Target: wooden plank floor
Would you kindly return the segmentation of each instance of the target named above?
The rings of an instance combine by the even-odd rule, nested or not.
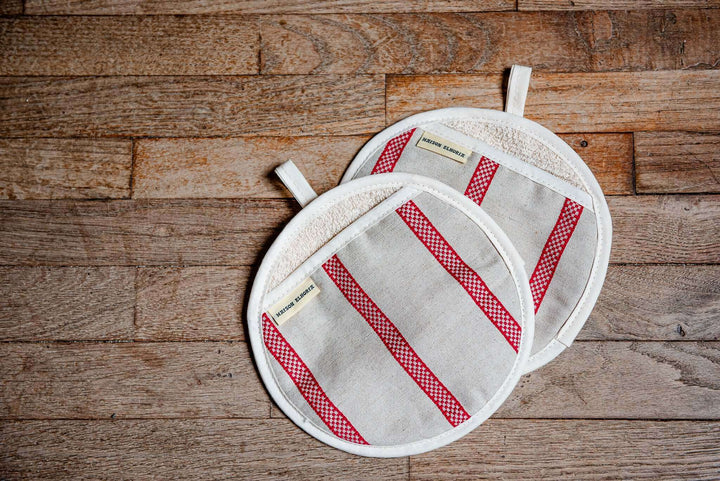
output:
[[[719,480],[720,473],[720,2],[716,0],[390,0],[181,0],[0,0],[0,479],[378,479]],[[332,188],[359,147],[386,125],[415,112],[454,104],[502,109],[505,72],[515,62],[535,67],[525,115],[558,132],[587,162],[606,192],[614,223],[613,251],[605,289],[577,342],[550,365],[526,376],[492,419],[464,439],[422,456],[385,460],[358,458],[327,447],[298,430],[273,404],[256,374],[244,332],[246,291],[264,249],[298,208],[270,173],[279,162],[292,157],[320,192]]]

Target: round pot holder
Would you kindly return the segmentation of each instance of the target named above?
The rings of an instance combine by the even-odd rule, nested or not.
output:
[[[274,401],[302,430],[336,448],[359,455],[383,457],[404,456],[435,449],[463,436],[494,413],[516,385],[530,354],[534,322],[532,298],[520,257],[504,233],[481,208],[455,190],[435,180],[411,174],[394,173],[368,177],[343,184],[318,197],[292,163],[284,163],[277,172],[303,208],[282,231],[263,259],[253,284],[248,309],[249,336],[259,372]]]
[[[553,359],[571,344],[589,316],[600,291],[608,265],[611,242],[611,221],[608,208],[600,186],[581,158],[560,138],[539,124],[522,117],[531,71],[528,67],[513,66],[507,87],[506,112],[471,108],[451,108],[429,111],[409,117],[383,130],[365,145],[348,168],[342,182],[382,173],[399,172],[418,174],[436,179],[456,189],[485,210],[508,236],[523,259],[530,282],[536,318],[532,353],[526,368],[528,373]]]

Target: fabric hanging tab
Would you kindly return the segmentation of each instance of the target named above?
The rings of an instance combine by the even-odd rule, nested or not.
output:
[[[505,111],[518,116],[523,116],[524,110],[532,69],[529,67],[517,65],[512,65],[507,88],[507,93]]]
[[[290,159],[276,168],[275,172],[286,187],[301,206],[304,207],[310,202],[317,197],[317,193],[312,188],[306,179],[294,163]]]

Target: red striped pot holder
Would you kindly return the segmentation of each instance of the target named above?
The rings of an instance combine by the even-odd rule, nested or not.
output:
[[[248,314],[251,342],[260,373],[274,400],[300,427],[324,442],[353,453],[374,456],[400,456],[422,452],[446,444],[477,426],[498,408],[520,377],[531,348],[534,312],[532,295],[518,254],[500,228],[473,201],[437,181],[406,174],[369,176],[339,187],[312,201],[282,232],[263,261],[252,290]],[[286,184],[300,186],[297,177]]]
[[[570,344],[587,318],[599,292],[607,265],[610,243],[610,218],[602,193],[593,176],[579,158],[562,140],[537,124],[512,114],[478,109],[452,108],[415,115],[381,132],[365,146],[348,169],[343,181],[381,174],[402,172],[428,176],[454,188],[488,213],[508,236],[523,259],[531,290],[536,317],[535,337],[528,371],[536,368],[552,359]]]

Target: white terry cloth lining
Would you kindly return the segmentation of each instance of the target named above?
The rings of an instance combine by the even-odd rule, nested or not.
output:
[[[453,189],[435,180],[411,174],[393,173],[365,177],[343,184],[320,196],[292,219],[271,246],[261,264],[252,288],[248,306],[248,329],[254,357],[264,383],[273,399],[288,417],[309,434],[331,446],[353,454],[377,457],[395,457],[419,454],[445,445],[467,434],[484,421],[500,407],[517,383],[524,370],[529,357],[534,333],[534,311],[532,297],[522,260],[507,237],[487,214],[469,199]],[[355,444],[329,434],[312,420],[304,416],[288,399],[282,391],[269,363],[269,355],[263,343],[261,327],[262,306],[266,305],[265,299],[270,289],[269,281],[279,259],[286,255],[288,245],[296,242],[298,235],[323,212],[336,205],[344,205],[346,200],[360,192],[377,191],[382,192],[397,191],[402,187],[411,187],[397,197],[422,191],[428,192],[459,210],[483,230],[507,266],[518,293],[521,315],[517,320],[523,332],[515,361],[506,379],[485,406],[460,425],[432,438],[396,446],[378,446]],[[362,220],[350,226],[347,236],[351,236],[365,226]]]
[[[424,128],[428,125],[439,123],[472,137],[476,137],[496,148],[531,164],[580,188],[590,195],[597,223],[598,240],[592,270],[585,290],[576,307],[556,336],[547,346],[532,356],[526,366],[526,372],[531,372],[553,359],[573,342],[590,314],[600,293],[607,270],[610,255],[612,232],[611,218],[605,197],[597,181],[587,166],[573,149],[550,130],[528,119],[500,111],[467,107],[453,107],[424,112],[407,117],[382,131],[365,144],[345,172],[341,183],[351,182],[360,168],[380,149],[396,136],[415,127]]]
[[[317,218],[300,227],[296,237],[296,242],[286,247],[285,255],[278,259],[278,263],[273,270],[269,282],[270,287],[275,287],[289,275],[309,257],[326,243],[331,238],[370,209],[377,205],[400,188],[401,184],[389,185],[382,189],[369,188],[363,189],[358,189],[340,203],[330,203],[323,206],[323,212],[317,214]]]
[[[480,154],[488,157],[499,164],[513,171],[549,188],[563,196],[576,202],[593,212],[592,199],[590,195],[575,186],[564,181],[533,165],[521,161],[479,140],[473,138],[439,123],[432,123],[420,127],[424,130],[438,135]]]
[[[298,268],[276,287],[267,294],[263,311],[273,305],[287,294],[312,272],[336,252],[372,226],[383,217],[392,212],[419,192],[418,188],[408,187],[403,187],[373,208],[336,235],[321,248],[312,255]]]
[[[461,120],[445,120],[443,124],[457,131],[469,136],[483,141],[508,154],[548,172],[556,177],[577,187],[589,192],[582,179],[568,162],[567,158],[559,151],[542,139],[524,130],[519,130],[505,123],[475,118],[465,118]]]

